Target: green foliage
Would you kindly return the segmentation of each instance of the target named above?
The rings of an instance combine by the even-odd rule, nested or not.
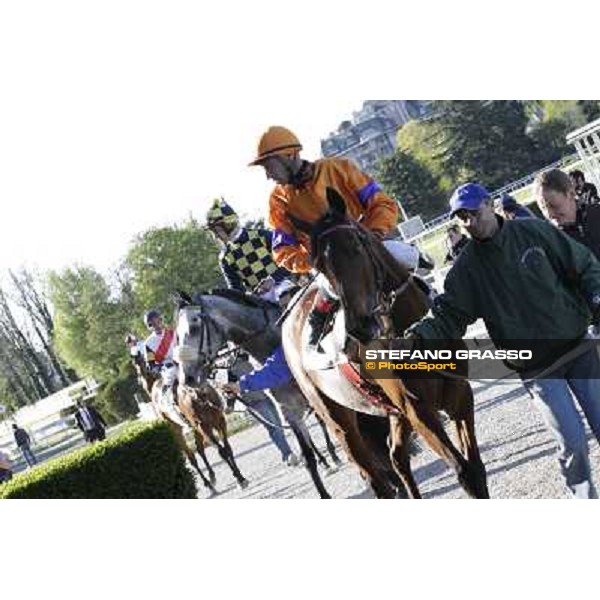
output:
[[[10,383],[7,377],[0,375],[0,403],[6,408],[6,412],[4,415],[0,415],[0,420],[7,414],[11,414],[19,408],[19,399],[11,388]]]
[[[566,143],[566,135],[571,129],[569,125],[560,120],[549,120],[540,122],[533,127],[530,132],[530,136],[534,140],[537,150],[537,157],[539,165],[543,166],[557,161],[564,156],[572,152],[573,148]]]
[[[135,424],[103,442],[95,444],[39,466],[16,476],[9,482],[0,487],[0,498],[196,498],[197,493],[193,476],[186,466],[184,458],[168,425],[162,421],[149,424]]]
[[[131,309],[123,304],[120,299],[112,296],[110,286],[100,273],[89,267],[74,267],[59,273],[51,273],[49,277],[51,299],[55,309],[55,339],[58,352],[64,360],[80,374],[94,377],[99,380],[104,381],[116,377],[124,354],[124,338],[129,329],[132,318]]]
[[[564,124],[567,131],[571,131],[584,125],[587,121],[585,113],[580,101],[570,100],[542,100],[541,103],[543,110],[543,120],[547,122],[552,121],[560,121]]]
[[[600,101],[596,100],[579,100],[578,104],[587,121],[592,121],[596,120],[600,118]]]
[[[409,217],[419,214],[426,220],[435,216],[445,209],[445,198],[440,189],[438,181],[426,167],[418,160],[406,152],[397,149],[394,154],[381,160],[377,165],[376,178],[386,192],[401,202]]]
[[[193,219],[180,226],[151,229],[137,237],[126,258],[126,266],[130,269],[139,323],[144,310],[153,307],[157,308],[167,315],[173,310],[171,296],[175,290],[197,291],[215,286],[222,282],[218,261],[218,247],[209,231]]]
[[[528,118],[523,103],[518,101],[437,101],[433,103],[434,113],[433,121],[437,127],[437,140],[439,152],[433,159],[440,161],[445,171],[449,174],[456,184],[469,180],[476,180],[493,189],[500,187],[528,173],[536,166],[535,143],[526,133]]]
[[[122,364],[119,374],[116,378],[109,381],[100,391],[94,400],[94,404],[106,419],[112,423],[120,422],[127,419],[136,417],[138,410],[138,406],[135,400],[135,394],[139,392],[139,387],[134,369],[129,360],[125,360]]]
[[[222,282],[218,262],[218,248],[210,233],[195,221],[191,220],[182,225],[148,230],[137,237],[120,269],[107,278],[91,268],[77,266],[49,276],[50,296],[55,309],[54,337],[57,350],[66,363],[82,375],[91,376],[105,384],[96,401],[99,408],[110,422],[124,420],[136,414],[137,408],[134,399],[136,380],[129,363],[124,341],[125,335],[133,330],[142,336],[147,334],[142,322],[143,312],[150,307],[158,307],[168,319],[173,307],[171,294],[178,289],[194,291],[215,286]]]

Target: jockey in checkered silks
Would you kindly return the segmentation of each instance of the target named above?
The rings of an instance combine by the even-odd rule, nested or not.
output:
[[[272,256],[272,232],[262,227],[244,227],[240,225],[239,217],[230,205],[224,199],[215,199],[207,215],[207,226],[223,246],[219,256],[220,265],[228,287],[243,292],[255,293],[265,300],[277,303],[280,296],[295,285],[292,274],[288,270],[277,265]]]

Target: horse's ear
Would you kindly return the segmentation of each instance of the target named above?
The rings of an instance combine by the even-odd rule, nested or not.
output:
[[[326,192],[326,197],[328,201],[329,205],[329,210],[333,215],[340,216],[345,216],[346,212],[346,206],[345,202],[343,198],[335,189],[331,187],[327,187]]]
[[[192,299],[190,295],[186,292],[181,290],[176,290],[172,295],[174,301],[179,308],[184,308],[182,307],[188,306],[192,304]]]

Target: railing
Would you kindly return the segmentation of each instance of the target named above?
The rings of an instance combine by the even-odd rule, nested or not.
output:
[[[497,199],[503,194],[522,189],[533,183],[538,174],[550,169],[557,168],[563,168],[579,161],[578,153],[573,153],[557,161],[508,184],[496,190],[490,194],[492,199]],[[451,213],[447,212],[431,220],[424,224],[424,229],[418,234],[406,240],[408,243],[414,243],[444,226],[451,220]]]

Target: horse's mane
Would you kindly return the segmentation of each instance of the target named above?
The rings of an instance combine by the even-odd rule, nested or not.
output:
[[[262,299],[257,296],[233,289],[225,288],[216,288],[209,291],[207,295],[217,296],[229,299],[248,307],[265,309],[270,308],[280,308],[277,304]]]
[[[318,269],[323,259],[319,242],[319,238],[324,231],[338,225],[350,225],[362,239],[363,243],[368,244],[373,254],[385,271],[386,292],[397,288],[402,283],[407,280],[410,274],[408,270],[394,258],[386,248],[378,237],[359,223],[346,217],[345,215],[337,215],[329,212],[316,222],[311,231],[311,253],[317,263]]]

